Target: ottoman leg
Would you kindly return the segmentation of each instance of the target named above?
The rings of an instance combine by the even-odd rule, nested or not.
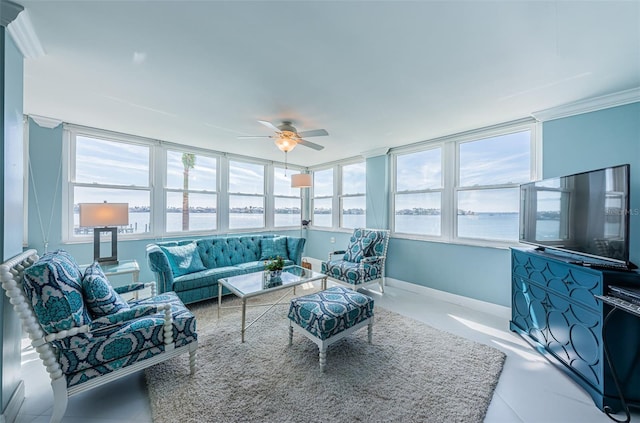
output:
[[[371,319],[369,319],[368,328],[367,326],[368,336],[368,343],[371,344],[372,342],[373,321],[372,319]]]
[[[326,356],[327,350],[326,345],[324,348],[320,347],[319,352],[319,361],[320,367],[322,372],[324,372],[326,367]]]
[[[293,345],[292,344],[293,336],[293,327],[291,321],[289,323],[289,346]]]

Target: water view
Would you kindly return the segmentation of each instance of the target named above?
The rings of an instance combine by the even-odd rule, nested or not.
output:
[[[476,214],[458,215],[458,236],[483,239],[518,241],[519,222],[518,213],[474,213]],[[404,215],[400,214],[395,216],[395,230],[399,233],[439,236],[440,232],[440,215]],[[229,213],[230,229],[251,228],[264,228],[264,215],[260,213]],[[190,213],[190,230],[197,231],[216,230],[216,223],[217,215],[213,213]],[[130,212],[130,226],[122,232],[135,233],[141,233],[150,232],[150,212]],[[553,220],[540,221],[537,230],[537,238],[542,239],[557,239],[559,230],[559,221]],[[296,227],[300,225],[300,213],[275,213],[275,227]],[[353,228],[366,226],[365,214],[344,214],[343,219],[343,227]],[[170,212],[166,214],[167,224],[167,232],[180,232],[182,228],[182,214],[177,212]],[[331,227],[331,214],[314,214],[312,225],[319,227]],[[91,229],[78,228],[79,218],[77,212],[74,216],[74,224],[77,234],[92,233]]]

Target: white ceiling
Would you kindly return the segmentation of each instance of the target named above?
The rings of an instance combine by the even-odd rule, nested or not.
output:
[[[283,162],[284,156],[269,139],[236,140],[239,135],[270,135],[270,130],[257,122],[258,118],[278,124],[290,119],[300,132],[324,127],[331,136],[308,139],[326,147],[320,152],[301,146],[289,153],[289,162],[309,166],[355,156],[369,150],[408,144],[529,116],[532,112],[640,86],[640,1],[494,1],[410,1],[256,1],[70,1],[14,0],[25,7],[47,55],[25,60],[24,113],[56,118],[67,122]]]

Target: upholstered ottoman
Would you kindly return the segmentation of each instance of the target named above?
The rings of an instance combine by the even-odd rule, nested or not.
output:
[[[327,347],[363,327],[368,325],[368,342],[371,343],[374,317],[374,302],[372,298],[341,286],[336,286],[320,292],[292,299],[288,316],[290,320],[289,331],[289,345],[292,345],[294,329],[310,339],[319,346],[319,361],[321,370],[324,371],[326,366],[326,355]]]

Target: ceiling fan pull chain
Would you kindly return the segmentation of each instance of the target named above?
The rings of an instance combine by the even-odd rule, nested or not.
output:
[[[286,178],[287,166],[287,153],[285,150],[285,170],[284,175]]]

